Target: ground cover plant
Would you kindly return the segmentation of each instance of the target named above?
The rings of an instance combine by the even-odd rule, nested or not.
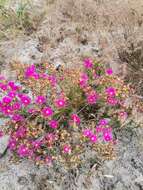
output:
[[[132,91],[128,85],[125,85],[123,81],[113,74],[112,68],[105,69],[103,65],[87,57],[83,62],[83,67],[79,68],[70,68],[60,67],[56,68],[47,63],[31,65],[24,65],[16,63],[13,67],[17,72],[17,81],[8,81],[1,75],[0,82],[0,94],[1,98],[0,103],[0,107],[1,117],[6,117],[6,122],[0,135],[9,134],[10,136],[8,148],[12,153],[14,160],[26,159],[30,159],[39,164],[43,164],[50,165],[58,163],[62,164],[67,167],[76,166],[82,163],[82,154],[89,149],[96,152],[102,153],[102,149],[106,148],[110,158],[112,154],[112,149],[117,140],[114,137],[114,129],[120,128],[130,115],[131,111],[130,107],[126,108],[125,100],[129,97]]]

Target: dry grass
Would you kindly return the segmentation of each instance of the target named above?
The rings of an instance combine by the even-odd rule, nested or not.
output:
[[[40,33],[42,36],[45,32],[50,42],[54,46],[61,42],[65,39],[70,37],[76,43],[83,45],[87,45],[91,42],[96,42],[101,49],[103,54],[102,56],[103,62],[108,63],[114,68],[117,73],[122,74],[126,76],[127,81],[134,83],[136,87],[138,93],[141,94],[143,86],[143,75],[142,54],[143,48],[142,44],[143,36],[143,1],[141,0],[134,1],[134,0],[125,1],[115,0],[77,0],[79,1],[71,0],[58,0],[51,6],[47,16],[45,20],[44,24],[41,24]],[[126,64],[127,64],[127,69],[124,69]],[[121,62],[123,64],[120,66]]]
[[[34,9],[33,5],[31,1],[27,0],[22,1],[18,0],[15,6],[15,0],[11,1],[7,0],[1,0],[0,3],[0,40],[9,40],[18,36],[26,35],[30,35],[37,30],[39,24],[42,20],[44,13],[44,11],[37,15],[37,13]]]

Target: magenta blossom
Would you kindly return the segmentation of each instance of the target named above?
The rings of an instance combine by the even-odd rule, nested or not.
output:
[[[13,110],[11,106],[7,105],[2,107],[2,111],[4,115],[11,115],[13,112]]]
[[[99,125],[97,125],[96,128],[96,132],[99,133],[103,131],[103,127]]]
[[[15,102],[12,106],[12,109],[15,110],[20,110],[22,106],[21,105],[19,102]]]
[[[40,78],[47,79],[48,77],[49,76],[45,73],[41,73],[40,75],[39,73]]]
[[[10,104],[12,102],[12,98],[11,98],[7,96],[5,96],[5,98],[4,96],[2,100],[4,104]]]
[[[35,159],[35,157],[34,150],[32,150],[30,149],[28,153],[28,158]]]
[[[64,153],[69,153],[67,154],[71,153],[71,146],[67,145],[64,145],[63,150]]]
[[[106,90],[107,95],[111,97],[114,97],[116,95],[116,91],[115,88],[111,87],[108,87]]]
[[[58,127],[58,122],[56,120],[52,120],[50,121],[49,122],[49,126],[54,129]]]
[[[15,150],[16,149],[17,141],[15,139],[11,138],[10,138],[9,142],[8,147],[10,150]]]
[[[34,73],[33,76],[34,79],[38,80],[40,77],[40,75],[38,73]]]
[[[14,114],[12,117],[12,120],[16,122],[18,122],[24,120],[24,117],[18,114]]]
[[[49,117],[53,115],[53,110],[49,107],[45,107],[42,111],[42,115],[45,117]]]
[[[88,82],[88,75],[86,73],[82,73],[79,81],[80,86],[83,87],[87,86]]]
[[[128,116],[127,112],[124,111],[120,111],[122,112],[119,112],[119,117],[122,119],[126,119]]]
[[[12,98],[15,98],[16,96],[16,92],[14,91],[9,91],[8,96]]]
[[[28,113],[33,114],[39,112],[35,109],[33,108],[29,108],[31,109],[28,109]]]
[[[108,124],[108,120],[106,119],[102,119],[99,121],[99,125],[102,126],[106,126]]]
[[[58,83],[57,82],[56,76],[52,75],[50,75],[49,77],[48,75],[48,80],[49,80],[51,85],[54,86]]]
[[[20,157],[27,157],[29,154],[29,150],[27,146],[23,144],[19,146],[18,151],[17,151]]]
[[[103,139],[108,142],[109,141],[111,141],[113,139],[112,134],[112,129],[110,128],[106,128],[103,132]]]
[[[31,102],[31,98],[29,96],[23,95],[22,95],[20,99],[21,99],[21,101],[24,106],[28,106]]]
[[[25,77],[28,78],[29,78],[34,76],[36,72],[36,68],[35,65],[30,65],[32,66],[27,67],[25,73]]]
[[[42,104],[46,102],[46,97],[42,96],[37,96],[36,101],[37,104]]]
[[[9,88],[8,87],[6,84],[0,83],[0,88],[4,91],[5,91]]]
[[[16,132],[16,136],[17,138],[21,138],[25,137],[25,136],[27,132],[26,128],[24,127],[20,127]]]
[[[97,142],[97,136],[93,134],[93,135],[90,136],[90,141],[94,143]]]
[[[109,97],[108,96],[107,101],[108,103],[113,106],[117,105],[118,102],[115,98]]]
[[[96,92],[92,92],[88,95],[87,96],[87,100],[88,104],[92,104],[91,105],[96,103],[98,97]]]
[[[16,91],[20,89],[20,87],[16,85],[13,81],[9,81],[8,84],[10,88],[14,91]]]
[[[64,108],[66,106],[66,102],[65,99],[61,98],[59,100],[58,98],[55,102],[55,103],[58,108]]]
[[[74,122],[77,124],[80,124],[80,119],[78,115],[77,114],[73,114],[72,113],[71,118],[73,121]]]
[[[40,148],[40,147],[42,143],[40,140],[36,140],[32,142],[32,144],[35,150],[36,149]]]
[[[90,129],[86,129],[83,131],[83,135],[86,137],[90,137],[92,133]]]
[[[110,68],[109,67],[106,71],[106,74],[111,75],[113,74],[113,70]]]
[[[93,61],[90,59],[85,59],[84,61],[84,65],[86,69],[91,69],[93,66]]]
[[[50,165],[52,162],[52,157],[50,156],[46,156],[45,161],[46,164]]]
[[[3,131],[0,130],[0,138],[3,137],[4,133],[3,135]]]
[[[56,136],[52,133],[47,133],[45,136],[45,138],[46,140],[51,142],[54,141],[55,137]]]
[[[0,107],[4,106],[3,105],[3,104],[0,100]]]

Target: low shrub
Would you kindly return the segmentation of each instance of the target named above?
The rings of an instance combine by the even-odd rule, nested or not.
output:
[[[105,69],[102,64],[88,58],[83,61],[83,68],[67,68],[63,67],[55,68],[51,65],[46,63],[41,64],[29,65],[15,64],[14,68],[17,72],[17,81],[7,81],[2,75],[0,79],[0,89],[1,95],[0,108],[1,116],[7,119],[4,130],[0,133],[1,137],[5,133],[10,135],[8,148],[12,153],[14,159],[30,159],[34,161],[38,164],[45,164],[60,163],[66,166],[76,166],[81,163],[82,154],[88,149],[97,152],[102,153],[102,150],[105,146],[109,151],[109,158],[111,155],[112,146],[116,143],[113,133],[114,129],[121,126],[121,124],[126,120],[130,113],[130,109],[125,107],[125,99],[130,96],[131,90],[124,82],[114,75],[111,68]]]

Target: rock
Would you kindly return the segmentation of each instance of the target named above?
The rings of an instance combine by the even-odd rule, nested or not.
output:
[[[8,145],[9,137],[8,135],[4,135],[4,136],[0,138],[0,155],[3,154],[6,149]]]

